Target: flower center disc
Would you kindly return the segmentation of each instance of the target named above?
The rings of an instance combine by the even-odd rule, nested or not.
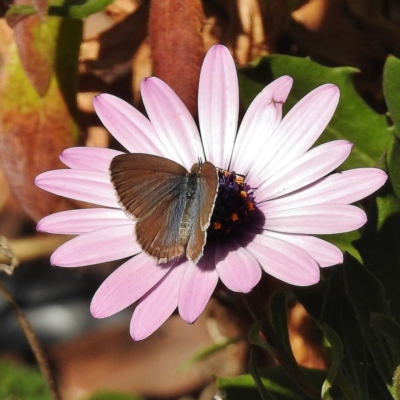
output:
[[[210,237],[222,237],[233,233],[239,230],[245,224],[249,221],[250,213],[255,210],[254,196],[249,187],[244,181],[244,177],[235,173],[220,169],[218,169],[219,185],[215,205],[211,219],[210,225],[207,232]]]

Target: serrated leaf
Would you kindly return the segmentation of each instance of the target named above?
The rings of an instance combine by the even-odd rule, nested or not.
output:
[[[361,261],[361,257],[356,249],[353,245],[354,241],[360,238],[360,232],[357,230],[353,231],[339,234],[327,235],[321,235],[320,238],[329,242],[335,245],[340,248],[343,253],[347,252],[357,259],[357,260]]]
[[[339,105],[332,120],[321,137],[318,143],[339,139],[346,139],[355,144],[351,155],[342,165],[341,169],[346,169],[358,167],[374,166],[390,144],[391,136],[388,131],[385,117],[376,113],[368,107],[355,90],[351,80],[356,70],[348,67],[332,68],[322,66],[308,59],[281,55],[274,55],[261,58],[251,63],[250,67],[240,68],[239,73],[239,81],[242,100],[246,108],[257,94],[271,81],[282,75],[291,75],[294,79],[293,88],[285,105],[285,110],[289,109],[305,95],[316,87],[326,83],[332,83],[337,85],[341,92]]]
[[[393,56],[387,58],[384,68],[383,77],[383,87],[385,98],[389,113],[394,125],[394,132],[400,139],[400,60]]]

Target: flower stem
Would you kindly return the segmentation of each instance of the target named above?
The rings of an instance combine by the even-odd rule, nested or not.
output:
[[[253,291],[247,294],[243,294],[242,298],[254,322],[263,321],[261,328],[261,333],[265,341],[267,341],[269,346],[267,347],[272,347],[274,350],[272,355],[279,363],[287,374],[298,387],[313,400],[321,400],[321,394],[319,390],[309,382],[303,372],[299,367],[292,355],[288,353],[286,349],[259,300],[261,295],[257,293],[257,286]]]
[[[26,337],[38,363],[39,367],[52,395],[53,400],[61,400],[62,398],[55,378],[49,364],[46,354],[33,329],[23,312],[21,310],[4,284],[0,282],[0,292],[12,308],[17,319]]]

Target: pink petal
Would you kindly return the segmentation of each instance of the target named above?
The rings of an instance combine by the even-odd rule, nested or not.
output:
[[[74,169],[103,172],[108,174],[111,161],[114,157],[120,154],[124,154],[122,152],[106,148],[82,147],[75,147],[64,150],[60,156],[60,160],[67,166]]]
[[[64,267],[77,267],[87,265],[91,265],[120,259],[131,256],[142,251],[136,241],[132,224],[106,228],[81,235],[72,239],[59,247],[52,255],[50,261],[52,265],[56,265]]]
[[[100,229],[117,225],[132,225],[132,231],[134,222],[126,216],[126,215],[122,210],[102,208],[92,208],[88,209],[83,209],[60,212],[45,217],[38,222],[37,229],[39,231],[58,234],[78,235]]]
[[[282,117],[282,108],[292,87],[293,79],[288,76],[282,76],[271,83],[262,90],[252,102],[245,114],[240,126],[235,142],[230,169],[244,175],[248,173],[252,165],[270,138],[275,129],[281,121]]]
[[[184,104],[168,85],[156,77],[151,77],[143,80],[141,84],[141,92],[143,101],[150,119],[171,159],[183,165],[188,169],[197,161],[199,157],[204,161],[204,156],[198,131],[193,118]]]
[[[306,286],[314,284],[319,281],[319,269],[318,265],[314,259],[302,249],[290,243],[274,238],[262,235],[257,235],[253,238],[249,235],[249,242],[245,247],[258,261],[265,272],[287,283],[299,286]]]
[[[116,195],[108,174],[92,171],[73,170],[65,169],[60,169],[43,173],[37,176],[34,183],[39,187],[49,192],[69,198],[83,201],[108,207],[116,208],[120,208]]]
[[[176,308],[178,304],[178,298],[180,283],[185,270],[185,262],[170,269],[169,273],[154,287],[144,296],[143,296],[135,310],[131,320],[130,329],[130,334],[134,340],[141,340],[149,336],[156,330],[166,321]]]
[[[331,84],[326,84],[315,89],[298,102],[287,114],[279,125],[263,150],[263,156],[256,160],[253,167],[249,173],[249,177],[251,181],[258,182],[273,175],[290,162],[306,152],[316,141],[328,124],[337,106],[339,98],[339,91],[337,87]]]
[[[93,98],[93,104],[97,114],[104,125],[117,140],[131,153],[145,153],[168,157],[169,155],[160,140],[158,135],[150,121],[141,113],[129,104],[121,99],[109,94],[102,94]]]
[[[260,265],[255,257],[238,244],[232,241],[227,243],[228,242],[222,242],[218,243],[216,257],[217,262],[216,267],[220,278],[227,288],[233,291],[238,292],[247,293],[251,291],[261,278],[261,270]]]
[[[181,283],[178,302],[179,312],[182,318],[189,323],[193,323],[203,311],[213,292],[218,282],[218,274],[215,268],[215,252],[207,251],[196,265],[190,262],[185,262],[185,272]]]
[[[295,191],[312,183],[329,173],[343,162],[350,154],[353,144],[344,140],[338,140],[323,144],[310,150],[290,163],[261,184],[258,187],[256,194],[258,201],[263,201],[282,196]]]
[[[387,179],[386,173],[380,169],[370,168],[360,168],[346,171],[330,175],[310,186],[297,192],[284,197],[257,204],[257,205],[264,213],[273,211],[320,204],[336,203],[337,204],[347,204],[355,202],[371,194],[381,187]]]
[[[238,89],[237,74],[234,61],[227,48],[221,45],[215,45],[208,52],[204,60],[200,75],[199,90],[199,121],[202,138],[207,160],[214,164],[215,166],[223,168],[228,168],[232,152],[237,129],[239,102],[239,94]]]
[[[323,204],[286,210],[278,211],[269,211],[265,216],[264,228],[269,230],[288,233],[303,234],[331,234],[347,232],[357,229],[364,225],[367,219],[364,211],[357,207],[349,205],[335,204]]]
[[[140,253],[123,264],[110,275],[108,277],[97,290],[91,302],[91,313],[96,318],[102,318],[110,316],[124,309],[138,300],[162,279],[170,270],[170,265],[165,264],[161,265],[157,265],[153,259],[144,253]]]
[[[268,231],[264,231],[263,235],[274,237],[281,240],[289,242],[305,251],[318,263],[320,267],[327,267],[343,263],[343,253],[339,248],[324,240],[311,236],[302,235],[286,234]]]

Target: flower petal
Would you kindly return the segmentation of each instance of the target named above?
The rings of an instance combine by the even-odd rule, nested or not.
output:
[[[199,157],[203,159],[204,156],[199,135],[198,130],[191,115],[186,107],[180,99],[168,85],[156,77],[151,77],[143,80],[141,84],[141,92],[143,101],[150,119],[171,159],[183,165],[188,169],[197,161]]]
[[[134,222],[126,216],[126,215],[122,210],[102,208],[91,208],[89,209],[82,209],[59,212],[45,217],[38,222],[37,229],[39,231],[58,234],[78,235],[90,232],[96,230],[117,225],[132,225],[132,232]]]
[[[247,175],[254,161],[259,155],[261,151],[282,119],[282,108],[292,87],[293,79],[288,76],[282,76],[271,83],[260,92],[252,102],[245,114],[240,126],[235,142],[231,163],[229,170],[239,172],[240,174]]]
[[[336,109],[339,98],[339,90],[335,85],[329,84],[325,84],[315,89],[298,102],[287,114],[277,128],[265,147],[262,152],[262,156],[257,159],[249,173],[249,177],[251,181],[257,183],[273,175],[290,162],[306,152],[314,143],[318,138],[326,127]]]
[[[320,277],[318,264],[310,255],[300,248],[288,242],[274,238],[262,235],[257,235],[253,238],[250,237],[245,249],[256,258],[265,272],[287,283],[299,286],[306,286],[314,284],[318,282]]]
[[[232,241],[228,243],[222,241],[217,245],[216,260],[217,260],[216,267],[220,278],[226,287],[232,291],[246,293],[250,292],[259,281],[262,275],[260,265],[255,257],[238,244]]]
[[[353,144],[344,140],[338,140],[323,144],[310,150],[293,161],[259,185],[256,194],[258,201],[263,201],[282,196],[295,191],[312,183],[329,173],[343,162],[350,154]]]
[[[181,280],[185,270],[184,263],[177,265],[171,269],[162,280],[141,299],[135,310],[131,320],[130,329],[130,334],[134,340],[141,340],[149,336],[156,330],[166,321],[176,308],[178,304],[179,289]]]
[[[104,125],[117,140],[131,153],[145,153],[168,157],[169,154],[164,147],[158,135],[150,121],[141,113],[129,104],[121,99],[109,94],[102,94],[93,98],[93,104],[97,114]]]
[[[197,264],[186,262],[185,271],[180,287],[178,304],[181,317],[188,323],[193,323],[203,311],[213,292],[218,282],[218,274],[215,268],[215,252],[207,251]]]
[[[258,208],[265,213],[271,212],[277,210],[290,209],[294,208],[320,204],[328,204],[332,203],[339,204],[348,204],[353,203],[371,194],[381,187],[388,178],[385,172],[376,168],[360,168],[333,174],[324,178],[304,189],[284,197],[257,204]]]
[[[357,229],[364,225],[367,219],[364,211],[357,207],[351,205],[333,204],[324,204],[279,211],[269,211],[265,216],[264,228],[269,230],[288,233],[307,234],[331,234],[347,232]]]
[[[102,318],[110,316],[124,309],[138,300],[162,279],[170,270],[170,265],[166,264],[161,265],[157,265],[153,259],[144,253],[140,253],[123,264],[114,271],[101,285],[96,292],[92,300],[90,309],[92,314],[96,318]]]
[[[109,167],[112,159],[116,156],[123,153],[116,150],[105,148],[83,147],[72,147],[74,148],[69,148],[63,151],[60,156],[60,160],[67,166],[74,169],[103,172],[109,174]]]
[[[316,260],[320,267],[327,267],[343,263],[343,253],[338,247],[322,239],[312,236],[288,234],[284,234],[265,230],[262,234],[268,236],[276,238],[291,243],[307,252],[310,256]]]
[[[125,258],[141,252],[141,247],[136,243],[133,225],[123,225],[110,227],[84,234],[74,238],[59,247],[52,255],[50,261],[52,265],[56,265],[64,267],[76,267],[95,264]]]
[[[228,49],[221,45],[215,45],[208,52],[204,60],[200,75],[199,90],[199,121],[202,138],[207,160],[214,164],[215,166],[227,169],[229,165],[237,129],[239,102],[239,97],[237,75],[234,61]]]
[[[110,181],[110,175],[94,171],[87,171],[77,170],[61,169],[46,172],[39,175],[35,178],[35,184],[39,187],[49,192],[69,198],[83,201],[108,207],[116,208],[120,208],[114,189]]]

